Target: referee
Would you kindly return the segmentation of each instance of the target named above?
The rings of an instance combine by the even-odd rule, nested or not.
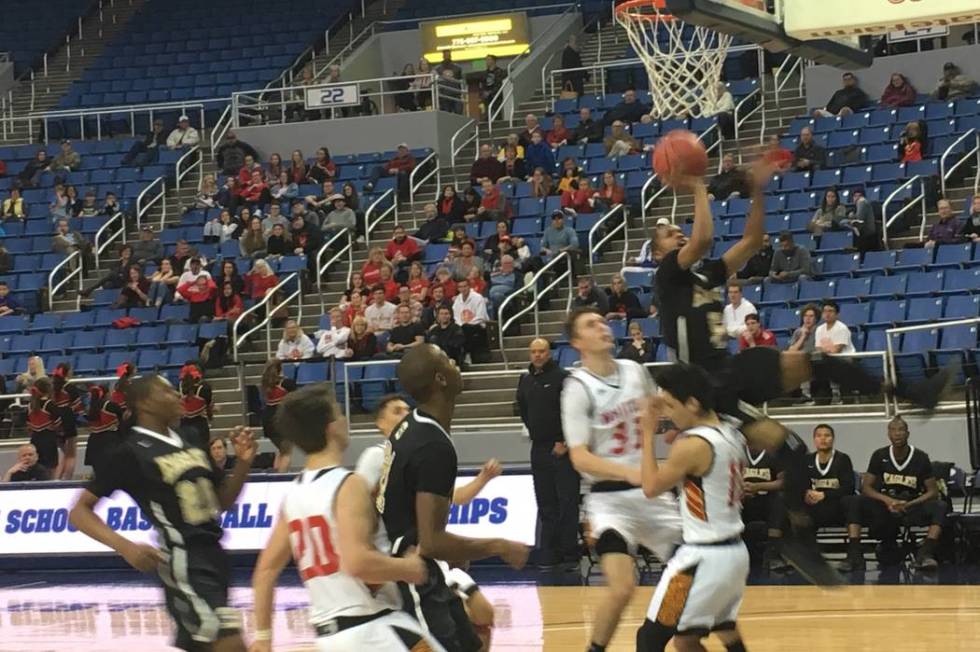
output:
[[[567,570],[577,569],[580,556],[578,540],[580,477],[572,465],[564,438],[561,420],[561,392],[567,372],[551,359],[549,341],[538,337],[529,345],[530,363],[527,373],[520,378],[516,396],[521,418],[530,435],[532,442],[530,457],[534,487],[540,521],[540,552],[538,567],[543,570],[552,570],[559,566]]]

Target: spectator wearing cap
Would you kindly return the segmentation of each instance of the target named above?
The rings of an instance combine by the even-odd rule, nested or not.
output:
[[[476,185],[481,184],[484,179],[489,179],[492,183],[496,183],[505,173],[503,163],[493,156],[493,151],[490,144],[484,143],[480,145],[478,158],[473,162],[470,172],[470,185]]]
[[[943,71],[937,87],[933,93],[933,95],[936,99],[945,101],[969,96],[974,94],[977,89],[977,82],[967,77],[957,65],[951,62],[946,62],[943,67]]]
[[[200,141],[200,136],[198,131],[190,125],[189,117],[186,115],[181,115],[178,120],[178,125],[169,135],[166,143],[168,148],[173,149],[178,149],[184,147],[191,147],[197,145]]]
[[[578,237],[574,230],[565,223],[565,213],[561,210],[555,210],[551,216],[551,224],[543,232],[540,251],[543,257],[549,259],[558,254],[567,251],[571,254],[577,254],[579,247]]]
[[[187,270],[180,274],[177,285],[179,287],[191,283],[195,283],[199,278],[204,277],[210,280],[212,275],[204,268],[202,260],[197,257],[193,257],[189,261]]]
[[[399,199],[404,201],[409,199],[410,192],[409,183],[410,176],[416,165],[416,161],[409,148],[406,142],[398,145],[396,154],[383,168],[382,172],[390,176],[396,176]]]
[[[306,256],[307,262],[307,268],[311,276],[315,277],[317,272],[316,267],[316,256],[322,244],[321,231],[312,224],[304,219],[303,215],[294,214],[292,216],[290,235],[294,254]]]
[[[336,192],[329,198],[333,208],[326,216],[321,226],[324,237],[328,239],[340,232],[346,231],[353,236],[356,230],[357,222],[355,211],[347,206],[347,201],[345,196]]]
[[[167,136],[163,129],[164,125],[162,119],[154,119],[150,130],[141,140],[134,143],[122,160],[122,166],[128,166],[143,167],[154,164],[158,161],[160,148],[167,145]]]
[[[835,91],[824,108],[816,109],[813,114],[817,117],[829,117],[850,115],[871,104],[871,100],[863,90],[859,88],[856,76],[850,72],[845,72],[842,76],[842,88]]]
[[[641,151],[641,144],[626,131],[624,122],[618,119],[612,123],[612,127],[610,135],[603,140],[607,156],[611,158],[616,158]]]
[[[70,171],[77,170],[81,165],[81,157],[72,147],[71,141],[64,139],[61,143],[61,152],[52,160],[50,169],[56,171],[61,170]]]
[[[218,167],[224,175],[235,175],[244,164],[246,156],[250,156],[256,160],[259,158],[257,151],[248,143],[238,139],[235,131],[227,131],[225,142],[219,146],[215,154]]]
[[[162,243],[156,238],[152,227],[145,226],[141,229],[138,240],[132,246],[134,261],[142,265],[152,262],[157,264],[163,257],[164,251]]]

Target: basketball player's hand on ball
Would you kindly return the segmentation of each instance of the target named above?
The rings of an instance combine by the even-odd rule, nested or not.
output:
[[[132,544],[125,549],[121,553],[126,562],[139,571],[145,573],[153,573],[162,559],[160,552],[157,548],[146,544]]]
[[[521,543],[510,541],[504,541],[502,549],[499,554],[499,557],[512,568],[516,570],[520,570],[526,565],[530,551],[529,547]]]
[[[254,459],[257,452],[257,444],[250,428],[243,426],[237,426],[232,430],[231,437],[237,460],[251,464]]]

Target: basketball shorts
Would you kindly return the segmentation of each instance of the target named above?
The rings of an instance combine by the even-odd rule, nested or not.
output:
[[[167,610],[178,625],[174,647],[194,652],[210,649],[210,644],[223,637],[238,633],[241,626],[239,613],[228,605],[228,590],[230,578],[230,566],[227,553],[216,543],[212,545],[183,547],[177,546],[163,552],[165,559],[159,568],[159,574],[164,585]]]
[[[737,403],[741,401],[756,406],[783,396],[781,363],[779,350],[768,347],[752,347],[727,358],[715,369],[709,369],[716,380],[716,389],[718,393],[718,411],[727,414],[741,418]]]
[[[733,628],[741,603],[749,570],[749,553],[744,543],[738,541],[729,544],[711,545],[683,544],[668,563],[659,581],[647,613],[647,619],[683,634],[707,635],[710,631]]]
[[[445,648],[432,637],[424,632],[419,623],[405,612],[396,611],[370,621],[327,636],[318,636],[315,649],[319,652],[379,652],[383,651],[422,652],[445,652]]]
[[[654,553],[662,560],[667,560],[676,547],[681,543],[681,519],[677,502],[672,494],[663,494],[653,499],[648,499],[639,487],[617,491],[590,492],[585,499],[586,514],[592,529],[593,536],[598,540],[604,532],[611,531],[620,535],[626,543],[630,554],[636,554],[638,547],[642,545]]]
[[[482,648],[482,643],[467,615],[462,601],[453,589],[448,586],[441,570],[436,561],[426,559],[429,575],[425,585],[409,585],[399,581],[398,586],[403,598],[403,609],[421,624],[422,629],[438,641],[447,652],[475,652]]]

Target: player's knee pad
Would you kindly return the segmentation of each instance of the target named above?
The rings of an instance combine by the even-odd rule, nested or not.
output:
[[[599,537],[595,545],[596,554],[600,556],[607,554],[630,554],[628,544],[621,534],[613,530],[605,530]]]
[[[637,631],[636,640],[636,648],[637,652],[664,652],[668,644],[676,632],[675,629],[646,618],[644,622]]]

